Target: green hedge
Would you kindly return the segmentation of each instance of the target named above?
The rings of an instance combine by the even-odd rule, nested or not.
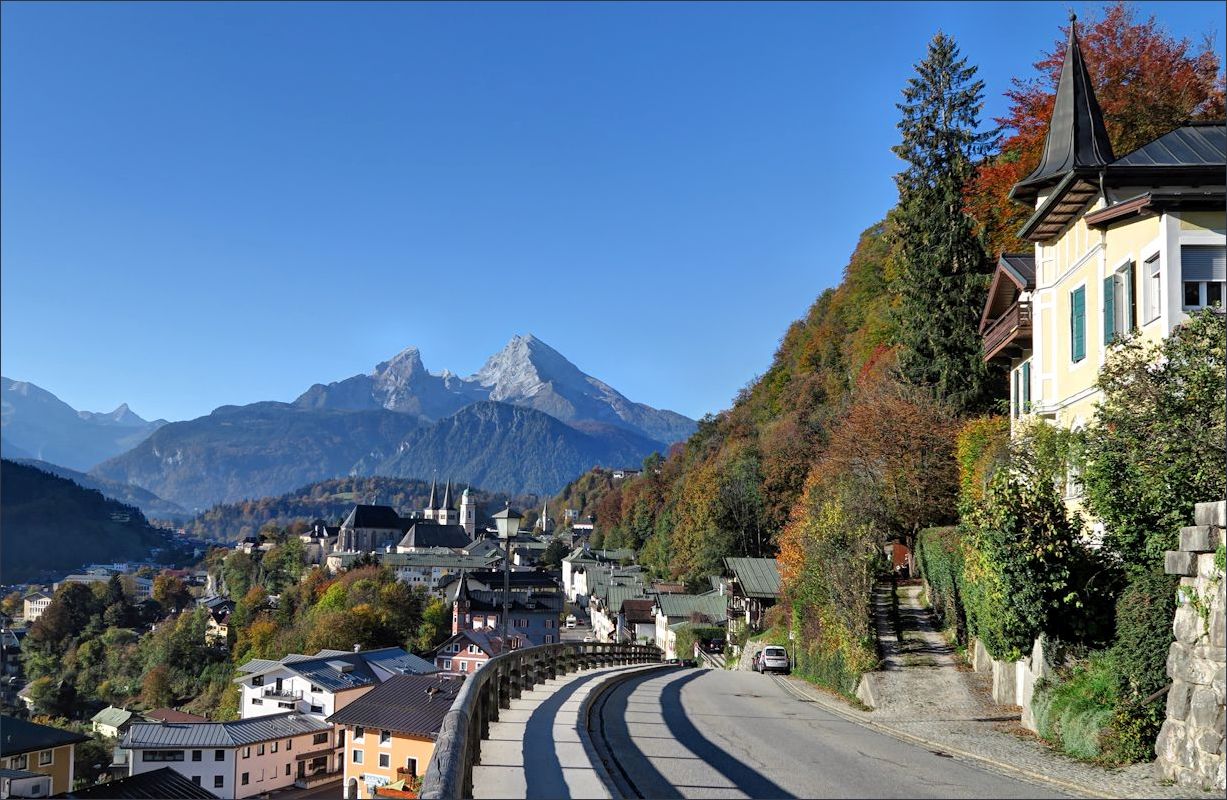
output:
[[[941,627],[954,631],[958,642],[964,646],[967,642],[967,620],[962,598],[963,588],[963,557],[960,533],[955,526],[924,529],[918,534],[914,559],[919,573],[927,584],[930,602]]]

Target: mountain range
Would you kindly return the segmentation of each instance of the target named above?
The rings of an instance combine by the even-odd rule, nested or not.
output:
[[[427,371],[417,348],[408,348],[367,374],[311,387],[291,403],[263,402],[242,406],[224,406],[199,419],[163,425],[129,451],[96,465],[90,477],[140,486],[187,509],[203,509],[215,503],[277,495],[315,481],[344,476],[439,477],[479,484],[497,492],[551,494],[594,465],[627,466],[690,435],[696,424],[684,416],[631,401],[608,385],[582,372],[558,352],[532,336],[517,336],[470,378]]]
[[[75,470],[87,470],[102,461],[131,449],[164,424],[165,420],[146,421],[123,404],[112,412],[102,413],[76,410],[50,392],[34,384],[0,377],[0,450],[6,458],[38,459]]]

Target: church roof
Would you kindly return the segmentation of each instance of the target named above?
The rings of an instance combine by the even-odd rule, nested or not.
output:
[[[357,504],[344,522],[342,526],[354,529],[361,528],[398,529],[405,530],[406,522],[391,506]]]
[[[468,535],[463,526],[440,524],[429,521],[415,521],[410,526],[398,546],[415,548],[440,547],[454,549],[463,549],[469,546],[470,542]]]
[[[1033,172],[1013,187],[1010,198],[1023,202],[1032,202],[1040,190],[1053,185],[1072,172],[1092,173],[1112,162],[1114,157],[1101,110],[1096,98],[1092,82],[1077,37],[1075,16],[1071,12],[1069,35],[1055,100],[1054,108],[1040,162]]]

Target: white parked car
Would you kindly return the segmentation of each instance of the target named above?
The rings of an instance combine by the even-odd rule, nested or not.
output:
[[[568,629],[572,629],[576,627],[577,620],[574,614],[569,614],[565,619],[565,627]]]
[[[772,672],[779,672],[785,674],[790,673],[790,662],[786,649],[781,646],[766,646],[755,658],[754,667],[756,671],[761,673]]]

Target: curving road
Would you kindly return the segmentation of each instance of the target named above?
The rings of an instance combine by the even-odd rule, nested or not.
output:
[[[678,669],[632,678],[609,690],[597,703],[589,720],[593,738],[621,794],[627,797],[686,798],[1002,797],[1061,797],[1045,788],[994,774],[972,765],[893,738],[838,717],[790,693],[771,676],[719,670]]]

